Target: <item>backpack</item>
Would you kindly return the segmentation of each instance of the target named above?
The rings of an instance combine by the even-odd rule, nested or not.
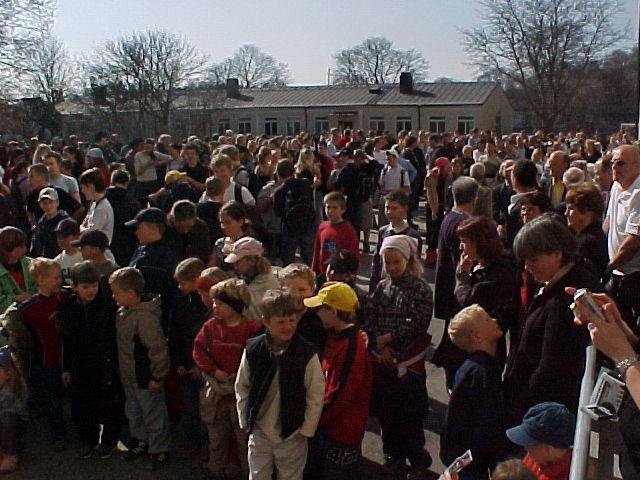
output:
[[[268,234],[264,225],[261,214],[255,205],[249,205],[245,204],[242,194],[242,186],[238,183],[234,183],[234,200],[244,206],[248,218],[255,233],[255,238],[262,242],[266,241],[268,238]]]
[[[378,174],[376,167],[372,165],[365,165],[360,167],[358,187],[356,194],[356,198],[361,202],[365,202],[371,199],[376,188]]]
[[[248,178],[248,183],[246,187],[255,199],[258,195],[262,187],[261,182],[258,176],[252,171],[248,170],[245,166],[241,165],[235,172],[233,176],[234,181],[237,185],[237,177],[241,171],[247,172]]]
[[[316,216],[312,196],[302,188],[302,187],[297,181],[287,192],[285,196],[285,207],[282,222],[283,232],[294,234],[304,232],[315,226]]]

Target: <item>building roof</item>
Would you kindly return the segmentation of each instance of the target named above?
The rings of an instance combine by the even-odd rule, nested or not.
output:
[[[398,84],[379,86],[380,93],[371,93],[372,86],[340,86],[336,85],[326,86],[298,86],[263,89],[240,89],[240,96],[236,98],[223,98],[221,108],[285,108],[359,106],[371,105],[392,106],[414,106],[425,105],[434,106],[457,105],[482,105],[493,91],[500,86],[492,82],[440,82],[436,83],[420,83],[414,84],[412,93],[401,93]]]

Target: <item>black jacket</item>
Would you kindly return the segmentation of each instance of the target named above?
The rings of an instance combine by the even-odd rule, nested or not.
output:
[[[602,229],[602,225],[600,221],[596,221],[583,229],[581,232],[576,235],[576,239],[578,247],[578,253],[591,262],[600,278],[604,277],[609,260],[607,239]]]
[[[266,333],[248,340],[246,348],[246,355],[252,378],[247,405],[248,430],[250,434],[254,426],[259,412],[273,378],[278,370],[280,400],[281,434],[282,438],[287,438],[303,425],[306,408],[306,389],[304,385],[304,378],[307,364],[317,352],[315,347],[298,335],[294,335],[286,349],[282,354],[276,356],[272,351]]]
[[[48,219],[44,214],[38,221],[35,227],[30,250],[30,256],[34,258],[39,257],[53,258],[60,253],[60,249],[57,243],[55,229],[59,222],[70,216],[64,211],[60,209],[54,218]]]
[[[209,229],[206,223],[197,217],[194,226],[186,233],[179,233],[175,227],[168,224],[164,236],[164,240],[172,250],[178,262],[191,257],[197,257],[207,264],[213,247],[209,233]]]
[[[592,291],[602,291],[601,283],[591,268],[583,260],[578,259],[570,270],[556,282],[534,297],[526,312],[524,328],[517,349],[510,352],[505,378],[505,401],[507,410],[514,416],[510,419],[513,425],[520,423],[524,414],[532,406],[543,401],[554,401],[565,405],[575,413],[577,410],[581,380],[584,370],[585,350],[589,342],[588,330],[575,325],[574,316],[569,306],[574,299],[564,291],[565,287],[588,288]]]
[[[126,189],[115,186],[111,186],[106,190],[105,195],[112,207],[114,214],[114,221],[113,236],[110,248],[118,264],[123,266],[128,264],[134,252],[137,241],[134,232],[134,228],[124,226],[125,222],[132,220],[140,209],[140,205],[130,192]]]
[[[208,307],[203,303],[197,291],[186,294],[182,293],[175,298],[171,313],[172,329],[171,327],[172,337],[169,343],[172,365],[176,367],[182,366],[188,369],[194,365],[193,356],[193,343],[196,336],[207,319],[207,315],[209,311]]]

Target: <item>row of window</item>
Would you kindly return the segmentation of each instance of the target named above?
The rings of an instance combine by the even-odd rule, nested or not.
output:
[[[446,131],[446,121],[444,116],[431,116],[429,119],[429,126],[428,130],[433,133],[441,133]],[[475,118],[472,116],[458,116],[457,123],[457,130],[466,135],[475,125]],[[264,118],[264,133],[268,136],[273,136],[278,135],[278,122],[277,118],[268,118]],[[286,119],[286,135],[295,135],[301,132],[301,123],[299,119],[294,118]],[[396,119],[396,132],[403,130],[409,131],[413,129],[411,116],[398,116]],[[369,119],[369,129],[378,132],[386,131],[385,121],[385,117],[374,116]],[[315,117],[315,133],[327,132],[330,130],[328,117]],[[252,120],[248,118],[240,118],[238,124],[238,133],[248,133],[252,132]],[[218,122],[218,132],[223,135],[227,129],[231,129],[231,124],[229,119],[220,119]]]

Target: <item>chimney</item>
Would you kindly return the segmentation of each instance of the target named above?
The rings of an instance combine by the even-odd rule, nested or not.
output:
[[[413,93],[413,80],[411,72],[402,72],[400,75],[400,81],[399,85],[400,93],[405,94],[409,94]]]
[[[239,80],[236,78],[229,78],[227,79],[226,80],[226,96],[229,98],[236,98],[240,96],[239,84]]]

